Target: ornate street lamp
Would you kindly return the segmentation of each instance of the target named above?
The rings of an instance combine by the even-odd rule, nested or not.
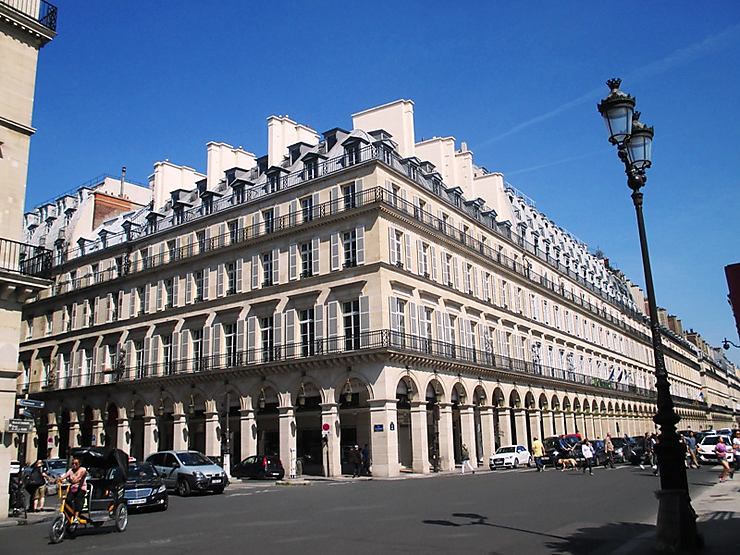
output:
[[[617,147],[618,156],[624,166],[636,214],[646,286],[654,357],[657,395],[657,411],[652,420],[660,427],[659,441],[656,447],[662,489],[656,493],[659,501],[657,524],[657,538],[660,549],[670,549],[679,551],[696,549],[701,543],[696,526],[696,514],[691,505],[684,459],[685,449],[679,442],[676,426],[680,419],[674,409],[663,353],[659,323],[642,208],[643,196],[641,189],[647,182],[646,170],[651,166],[651,152],[653,129],[639,121],[640,113],[634,111],[635,99],[619,89],[621,79],[611,79],[606,83],[610,90],[609,95],[600,102],[597,107],[605,122],[609,133],[609,142]]]
[[[726,338],[724,338],[722,344],[723,349],[725,350],[729,350],[731,345],[732,346],[736,348],[740,348],[740,345],[738,345],[731,341]]]

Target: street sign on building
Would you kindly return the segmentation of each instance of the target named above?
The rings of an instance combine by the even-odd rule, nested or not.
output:
[[[6,432],[11,433],[26,434],[32,432],[34,427],[34,421],[29,419],[22,419],[16,418],[14,419],[10,419],[7,421]]]
[[[45,403],[41,400],[29,399],[17,399],[16,404],[20,407],[32,408],[37,409],[41,409],[45,407]]]

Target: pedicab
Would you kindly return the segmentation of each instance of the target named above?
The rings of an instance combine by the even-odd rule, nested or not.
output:
[[[80,465],[87,469],[87,490],[82,508],[76,520],[74,516],[73,500],[68,500],[70,484],[61,482],[58,487],[60,503],[59,513],[52,522],[49,534],[50,543],[60,543],[66,537],[73,537],[82,529],[113,525],[118,533],[125,531],[128,523],[128,512],[124,492],[129,457],[123,451],[116,449],[106,449],[99,447],[74,448],[71,452],[71,459],[80,459]]]

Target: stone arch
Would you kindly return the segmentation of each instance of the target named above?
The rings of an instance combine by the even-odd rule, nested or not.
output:
[[[607,411],[607,406],[604,400],[601,400],[599,408],[599,412],[604,415]]]
[[[505,396],[502,389],[500,387],[496,387],[493,391],[492,398],[492,402],[493,406],[497,407],[501,407],[505,406],[506,400]]]
[[[509,401],[509,407],[514,408],[520,408],[522,404],[522,400],[518,390],[515,388],[511,390],[508,401]]]
[[[607,405],[607,411],[609,414],[613,414],[614,410],[614,406],[612,402],[613,401],[609,401]]]
[[[415,379],[410,374],[401,375],[396,387],[396,395],[405,395],[409,401],[414,400],[420,400],[420,389]]]
[[[478,406],[485,405],[488,400],[487,394],[482,384],[477,384],[473,392],[473,401],[474,405]]]
[[[552,410],[560,410],[561,404],[560,405],[560,400],[557,395],[558,394],[553,394],[551,398],[551,401],[550,406]]]
[[[593,399],[591,403],[591,407],[590,409],[592,414],[596,414],[599,412],[599,408],[598,403],[596,399]]]
[[[308,399],[319,398],[318,404],[327,403],[326,392],[315,380],[308,378],[303,378],[294,386],[289,394],[290,404],[295,407],[301,406],[305,406]]]
[[[575,397],[573,401],[573,411],[576,412],[580,412],[582,409],[581,403],[579,398]]]
[[[453,404],[458,404],[462,405],[466,404],[468,399],[468,395],[467,391],[465,387],[461,381],[457,381],[453,386],[451,392],[450,399]]]
[[[446,392],[442,382],[435,377],[432,377],[427,383],[424,390],[427,401],[442,402],[446,402],[447,398]]]
[[[538,407],[542,410],[546,410],[549,406],[547,395],[543,392],[544,393],[540,393],[538,400]]]
[[[346,398],[347,394],[357,395],[359,404],[365,404],[370,400],[375,398],[374,392],[372,387],[365,377],[358,373],[354,372],[349,372],[334,382],[334,401],[341,404]]]

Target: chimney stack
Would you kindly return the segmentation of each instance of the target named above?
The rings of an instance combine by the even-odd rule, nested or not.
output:
[[[126,166],[122,166],[121,171],[120,183],[120,187],[119,196],[122,197],[124,196],[124,187],[126,172]]]

